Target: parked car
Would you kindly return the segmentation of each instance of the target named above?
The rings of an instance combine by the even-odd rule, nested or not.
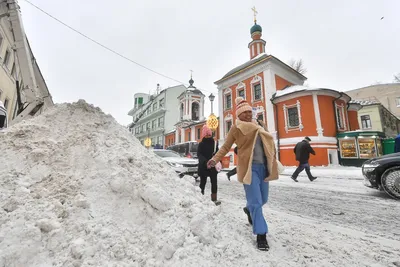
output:
[[[197,158],[197,156],[198,142],[194,141],[190,141],[186,142],[173,145],[168,147],[167,150],[171,150],[176,152],[183,156],[184,157],[193,158]]]
[[[389,195],[394,198],[400,200],[400,153],[393,153],[369,160],[364,163],[362,167],[362,171],[364,178],[364,185],[373,188],[386,191],[385,192]]]
[[[169,150],[160,149],[156,149],[152,151],[158,156],[162,158],[166,163],[170,165],[181,178],[185,175],[193,176],[196,180],[198,177],[198,160],[196,159],[182,157],[179,153]]]

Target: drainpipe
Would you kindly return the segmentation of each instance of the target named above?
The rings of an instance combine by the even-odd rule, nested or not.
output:
[[[280,143],[279,132],[278,115],[278,111],[277,106],[274,102],[276,93],[275,93],[270,100],[274,107],[275,117],[276,132],[277,142],[277,148],[278,146],[277,155],[277,159],[280,160]]]
[[[338,93],[340,94],[339,97],[336,98],[332,101],[333,105],[335,121],[335,125],[336,133],[337,135],[339,130],[338,126],[338,122],[336,114],[336,107],[335,102],[340,99],[343,95],[343,93],[342,92]],[[338,151],[337,149],[338,158],[340,158],[340,145],[338,137],[337,139],[337,143]]]

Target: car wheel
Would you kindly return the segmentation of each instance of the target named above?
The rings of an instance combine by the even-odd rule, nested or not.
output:
[[[381,179],[381,183],[382,187],[387,194],[396,199],[400,199],[400,167],[395,167],[387,170],[383,173]]]

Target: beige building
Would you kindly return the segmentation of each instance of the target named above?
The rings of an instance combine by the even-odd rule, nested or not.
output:
[[[358,117],[360,129],[366,131],[377,131],[384,132],[387,137],[396,137],[400,131],[400,119],[393,114],[385,107],[377,101],[362,101],[352,100],[351,103],[358,103],[362,105],[362,108],[358,112]]]
[[[400,118],[400,83],[393,83],[389,84],[379,84],[348,91],[345,93],[350,96],[352,99],[359,100],[377,101],[381,103],[384,107],[399,118]]]
[[[0,66],[0,99],[3,103],[8,112],[8,118],[9,122],[12,119],[16,105],[17,100],[16,87],[16,73],[19,72],[19,68],[18,64],[16,64],[14,52],[12,49],[13,43],[13,37],[6,17],[2,17],[4,18],[0,18]]]
[[[0,1],[0,98],[8,112],[8,121],[11,122],[16,117],[19,108],[17,94],[17,80],[19,83],[19,88],[21,88],[21,110],[27,105],[25,98],[24,87],[24,81],[22,77],[30,77],[34,76],[37,86],[37,91],[38,97],[42,98],[44,102],[44,106],[35,114],[39,114],[48,107],[54,104],[44,79],[34,56],[29,45],[27,38],[22,31],[23,35],[20,39],[25,38],[26,42],[24,42],[23,48],[26,49],[29,64],[22,65],[20,66],[16,50],[16,33],[22,32],[17,30],[13,32],[13,26],[10,20],[9,14],[10,6],[6,1]],[[22,71],[26,72],[23,76],[21,72]],[[33,74],[29,70],[30,68],[33,72]]]

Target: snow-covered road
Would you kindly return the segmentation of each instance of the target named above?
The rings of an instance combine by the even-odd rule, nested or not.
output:
[[[400,202],[391,199],[381,192],[363,186],[361,171],[357,168],[313,168],[313,174],[319,177],[316,181],[311,183],[304,175],[299,177],[299,183],[294,182],[289,178],[294,169],[289,167],[279,181],[270,182],[270,199],[264,210],[270,229],[269,239],[272,249],[267,253],[248,250],[245,259],[238,259],[246,266],[400,266]],[[219,178],[219,197],[222,202],[221,209],[218,219],[230,229],[232,236],[238,243],[231,243],[232,247],[247,242],[254,243],[251,229],[241,208],[245,205],[244,188],[233,177],[230,183],[226,178],[225,173],[220,173]]]

